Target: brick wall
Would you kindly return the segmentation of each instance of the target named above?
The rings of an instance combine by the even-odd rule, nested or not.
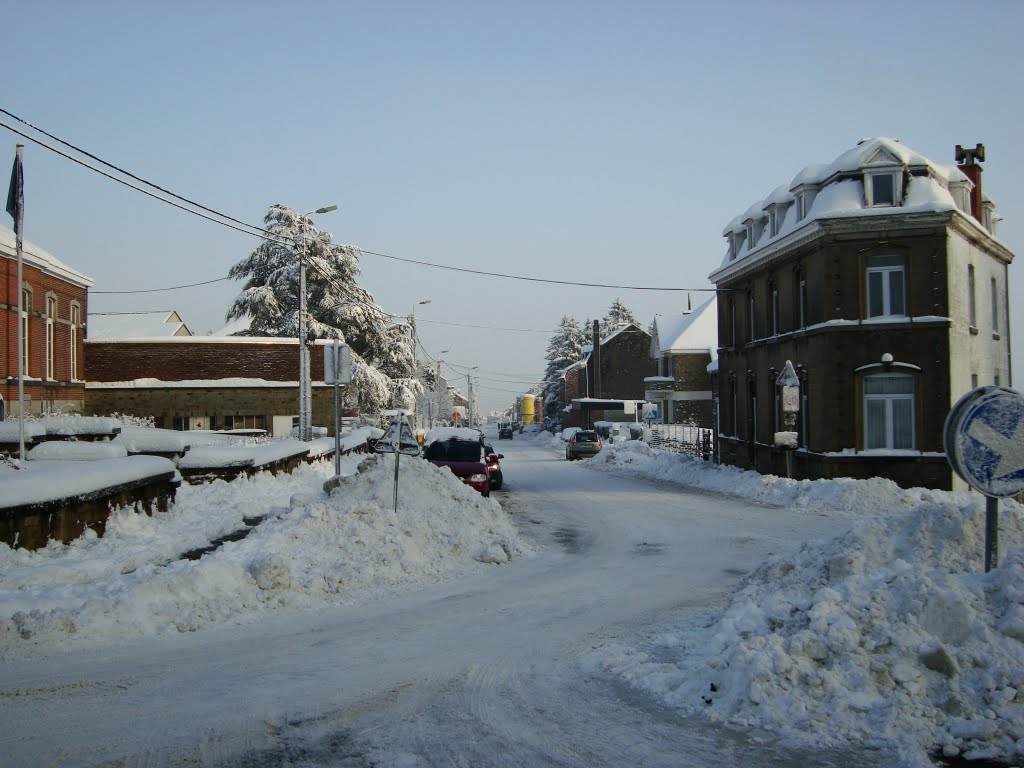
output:
[[[165,381],[175,381],[234,378],[258,378],[270,381],[299,381],[298,341],[291,339],[280,339],[252,341],[213,340],[209,337],[177,337],[159,341],[109,340],[105,339],[89,340],[85,346],[86,379],[91,382],[129,381],[141,378],[153,378]],[[311,379],[315,381],[323,380],[323,354],[321,345],[313,345],[310,357]]]
[[[28,359],[25,388],[28,411],[34,413],[57,409],[63,406],[80,407],[84,397],[83,385],[72,379],[72,338],[71,315],[73,302],[79,306],[79,321],[75,332],[78,364],[77,381],[84,380],[84,344],[87,310],[87,290],[25,262],[23,266],[23,281],[31,290],[31,306],[27,308],[29,312]],[[18,317],[17,260],[2,255],[0,259],[0,393],[9,412],[13,412],[18,398],[17,375]],[[47,380],[47,298],[52,295],[57,300],[57,311],[53,321],[54,336],[53,377]]]

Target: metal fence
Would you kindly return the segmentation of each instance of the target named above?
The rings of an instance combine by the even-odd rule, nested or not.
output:
[[[691,455],[706,460],[711,460],[713,453],[713,442],[711,429],[679,424],[652,424],[650,444],[654,447],[675,452]]]

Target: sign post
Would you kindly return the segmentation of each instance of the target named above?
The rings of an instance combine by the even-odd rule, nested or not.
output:
[[[788,359],[782,372],[777,378],[776,385],[780,393],[780,401],[784,424],[784,430],[774,433],[774,443],[785,450],[787,479],[792,479],[793,473],[793,451],[798,447],[798,434],[796,430],[796,422],[800,407],[800,382],[792,363]]]
[[[399,411],[395,416],[389,428],[377,442],[374,450],[378,453],[394,453],[395,457],[394,492],[394,509],[397,514],[399,469],[400,455],[421,455],[421,450],[404,411]]]
[[[342,383],[348,385],[351,380],[351,363],[350,348],[345,344],[341,344],[338,340],[334,340],[332,344],[324,347],[324,375],[325,383],[333,383],[334,421],[335,449],[334,456],[335,477],[340,475],[340,426],[339,387]]]
[[[998,530],[999,498],[1016,495],[1024,491],[1024,395],[1006,387],[986,386],[977,388],[966,394],[954,405],[946,419],[944,430],[944,447],[950,467],[968,484],[986,496],[986,520],[985,567],[986,573],[998,565]]]

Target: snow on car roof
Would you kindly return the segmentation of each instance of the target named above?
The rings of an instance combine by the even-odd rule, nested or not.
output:
[[[480,442],[483,442],[483,433],[479,430],[473,428],[455,427],[435,427],[427,432],[424,442],[428,444],[437,440],[456,439]]]

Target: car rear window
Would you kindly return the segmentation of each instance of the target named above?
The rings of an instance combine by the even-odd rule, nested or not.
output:
[[[583,431],[576,433],[575,438],[576,442],[596,442],[599,436],[594,432],[581,432]]]
[[[460,462],[479,462],[481,457],[481,444],[473,442],[460,440],[442,440],[431,443],[426,450],[425,457],[429,460]]]

